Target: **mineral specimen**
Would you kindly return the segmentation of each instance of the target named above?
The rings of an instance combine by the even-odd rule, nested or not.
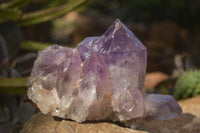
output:
[[[78,122],[82,122],[88,120],[105,120],[120,121],[124,122],[138,118],[152,118],[161,119],[161,120],[174,118],[181,113],[181,109],[172,96],[164,95],[147,94],[142,90],[143,86],[146,68],[147,52],[146,48],[128,28],[118,19],[117,19],[101,37],[88,37],[78,44],[77,48],[74,49],[55,45],[48,47],[38,53],[38,57],[35,62],[28,84],[28,97],[35,103],[43,113],[65,118],[69,118]]]

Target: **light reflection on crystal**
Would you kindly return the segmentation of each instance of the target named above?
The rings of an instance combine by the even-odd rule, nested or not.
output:
[[[145,47],[129,29],[118,19],[117,19],[101,37],[88,37],[78,44],[77,48],[74,49],[55,45],[50,46],[39,52],[38,57],[35,62],[29,82],[28,97],[34,101],[43,113],[71,119],[80,122],[88,120],[102,120],[109,119],[115,121],[122,121],[124,122],[138,118],[170,119],[175,117],[181,113],[181,109],[172,96],[149,94],[151,95],[144,94],[143,86],[147,61],[147,51]]]

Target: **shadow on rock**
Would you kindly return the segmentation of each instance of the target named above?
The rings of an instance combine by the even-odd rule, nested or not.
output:
[[[32,116],[30,120],[26,123],[25,124],[22,130],[22,133],[86,133],[90,132],[93,133],[97,132],[114,133],[199,133],[200,131],[200,118],[190,114],[184,113],[174,119],[161,121],[162,120],[145,121],[141,122],[137,125],[137,129],[131,129],[117,123],[115,123],[107,121],[85,122],[81,124],[74,121],[66,120],[58,118],[53,117],[49,115],[46,115],[41,113],[37,113]]]
[[[181,114],[181,115],[174,119],[161,121],[162,120],[155,120],[147,122],[142,122],[138,128],[137,129],[137,130],[141,130],[146,131],[150,133],[199,133],[200,131],[200,118],[195,116],[191,114],[185,113]]]

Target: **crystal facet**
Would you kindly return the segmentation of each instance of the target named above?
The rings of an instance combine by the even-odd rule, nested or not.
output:
[[[146,68],[147,56],[147,51],[145,47],[131,31],[118,19],[117,19],[101,37],[88,37],[78,44],[77,48],[74,49],[55,45],[50,46],[39,52],[38,57],[35,62],[28,84],[28,97],[34,101],[42,112],[65,118],[69,118],[76,121],[81,122],[88,120],[103,120],[107,119],[115,121],[121,121],[123,122],[137,118],[171,119],[181,113],[181,109],[172,96],[149,94],[144,93],[143,86]]]

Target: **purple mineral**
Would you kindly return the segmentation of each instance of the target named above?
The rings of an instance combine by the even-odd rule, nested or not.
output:
[[[69,118],[76,121],[81,122],[88,120],[108,120],[125,122],[139,118],[161,119],[162,120],[174,118],[182,112],[180,107],[172,96],[166,95],[145,94],[143,88],[147,59],[147,51],[145,47],[131,31],[118,19],[117,19],[101,37],[88,37],[78,44],[77,48],[74,49],[55,45],[50,46],[39,52],[38,57],[35,62],[28,84],[28,97],[34,102],[35,102],[42,112],[46,114],[50,114],[64,118]]]

